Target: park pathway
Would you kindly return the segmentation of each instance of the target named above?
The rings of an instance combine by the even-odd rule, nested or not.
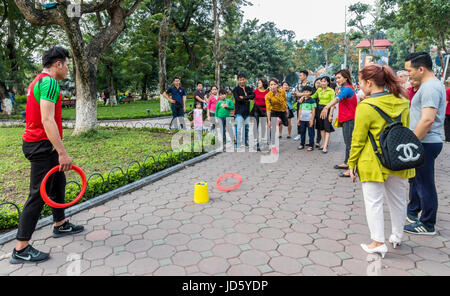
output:
[[[51,260],[40,264],[10,265],[8,257],[16,242],[0,245],[0,275],[118,275],[450,275],[450,144],[446,144],[437,162],[436,178],[439,197],[438,234],[432,237],[405,235],[403,244],[395,250],[389,244],[389,252],[383,260],[377,255],[368,256],[358,245],[370,241],[360,184],[339,178],[333,166],[342,162],[344,147],[341,133],[333,133],[329,155],[323,155],[317,150],[313,152],[298,151],[294,140],[281,140],[279,161],[272,164],[260,164],[261,153],[222,153],[134,192],[72,216],[71,222],[85,225],[85,232],[74,236],[57,239],[51,238],[51,226],[40,229],[33,235],[33,245],[39,249],[51,253]],[[215,185],[217,178],[226,171],[238,172],[242,177],[242,185],[238,190],[228,193],[218,191]],[[205,205],[194,204],[194,183],[205,180],[209,185],[210,203]],[[389,234],[390,218],[386,211],[386,238]]]

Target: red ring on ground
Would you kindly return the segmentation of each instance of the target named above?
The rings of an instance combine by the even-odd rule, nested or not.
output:
[[[57,166],[50,170],[46,175],[43,180],[41,184],[40,189],[41,196],[45,203],[49,205],[50,207],[55,208],[66,208],[71,206],[78,202],[83,196],[86,190],[87,186],[86,176],[82,169],[74,165],[72,165],[72,170],[76,171],[80,176],[82,180],[82,186],[81,191],[77,197],[72,201],[68,203],[64,204],[57,203],[51,200],[48,196],[46,190],[46,183],[49,177],[60,169],[60,165],[57,165]]]
[[[234,173],[230,172],[222,175],[218,178],[216,185],[217,189],[227,192],[233,191],[240,187],[242,180],[241,176],[237,173]],[[219,183],[225,179],[230,179],[228,178],[236,179],[238,182],[239,183],[235,185],[230,187],[224,187]]]

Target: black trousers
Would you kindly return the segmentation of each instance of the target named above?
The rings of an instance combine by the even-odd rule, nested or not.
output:
[[[40,194],[40,188],[42,181],[47,173],[54,167],[59,164],[58,154],[51,144],[48,140],[32,143],[24,141],[22,147],[25,157],[31,162],[30,185],[30,192],[21,214],[16,238],[20,241],[29,241],[34,231],[44,205],[44,202]],[[46,186],[46,192],[51,199],[58,203],[64,203],[66,179],[64,172],[55,172],[48,180]],[[54,222],[58,222],[65,219],[64,209],[52,209]]]
[[[282,111],[271,111],[271,120],[270,139],[271,143],[274,144],[275,142],[275,136],[277,128],[277,126],[275,118],[280,118],[282,124],[287,127],[288,125],[288,114],[286,114],[286,111],[280,112]]]
[[[445,118],[444,128],[445,130],[445,141],[450,142],[450,115],[446,115]]]

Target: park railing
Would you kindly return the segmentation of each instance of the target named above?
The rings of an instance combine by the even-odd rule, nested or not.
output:
[[[164,152],[152,155],[147,155],[142,162],[133,159],[125,168],[120,166],[116,166],[104,173],[92,173],[87,179],[87,188],[83,197],[79,202],[83,202],[98,196],[139,180],[180,163],[181,163],[205,153],[203,143],[197,143],[193,142],[180,147],[178,151]],[[8,230],[17,227],[23,207],[23,204],[11,202],[8,201],[0,203],[0,231]],[[75,199],[81,190],[81,184],[76,181],[68,181],[66,184],[66,192],[65,201],[67,203]],[[51,209],[48,205],[44,205],[41,218],[52,215]],[[214,138],[210,144],[214,145]]]

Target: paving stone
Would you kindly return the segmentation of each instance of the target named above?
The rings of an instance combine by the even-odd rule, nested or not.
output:
[[[131,263],[128,267],[128,271],[130,274],[139,276],[140,275],[151,275],[159,266],[159,265],[158,261],[152,258],[140,258],[142,259],[137,259]]]
[[[283,274],[289,275],[297,273],[301,271],[302,267],[302,265],[295,260],[292,260],[292,258],[281,256],[280,257],[276,257],[271,259],[269,263],[269,264],[273,269],[274,271],[279,272]]]
[[[169,258],[175,254],[176,253],[176,249],[174,247],[166,245],[159,245],[151,247],[148,252],[149,257],[157,259]]]
[[[145,239],[141,239],[143,240],[134,240],[130,242],[126,245],[126,250],[133,253],[137,252],[141,252],[149,250],[152,246],[152,241]]]
[[[295,244],[287,243],[288,244],[283,244],[279,246],[277,250],[283,255],[288,257],[295,258],[301,258],[307,256],[308,252],[308,250],[303,247],[303,246]]]
[[[112,248],[108,246],[97,246],[99,247],[94,247],[89,249],[85,252],[83,254],[83,259],[90,260],[100,259],[105,258],[111,254],[112,254]]]
[[[449,276],[450,274],[450,267],[447,266],[434,261],[424,260],[426,261],[421,261],[416,263],[417,269],[421,270],[422,271],[428,275],[435,276]]]
[[[302,270],[302,274],[306,276],[333,276],[338,275],[332,269],[327,267],[316,265],[308,265],[310,266],[305,266]]]
[[[231,244],[223,243],[225,244],[220,244],[215,246],[212,250],[212,251],[216,256],[228,259],[228,258],[232,258],[236,257],[241,253],[241,249],[235,245]]]
[[[242,263],[254,266],[258,266],[267,264],[269,262],[270,258],[266,253],[258,250],[247,250],[243,252],[242,252],[238,259],[240,259]]]
[[[198,265],[200,271],[206,273],[206,274],[215,275],[226,272],[230,266],[227,260],[223,258],[219,257],[211,257],[203,259],[202,259]]]
[[[254,249],[265,251],[275,250],[276,249],[278,244],[274,241],[272,239],[260,238],[256,238],[258,239],[253,239],[250,243],[251,247]]]
[[[314,262],[317,264],[328,267],[332,267],[341,265],[341,259],[333,253],[320,250],[315,250],[317,251],[311,251],[309,254],[308,258],[309,258]]]
[[[248,265],[241,264],[239,265],[235,265],[230,268],[227,273],[227,275],[232,276],[259,276],[262,274],[261,273],[256,267]]]
[[[427,260],[429,260],[441,263],[448,261],[450,259],[449,255],[446,254],[438,250],[432,248],[426,247],[415,247],[413,250],[414,254],[423,258]]]
[[[202,258],[197,252],[191,251],[184,251],[182,252],[177,252],[177,253],[173,255],[172,260],[175,265],[183,266],[184,267],[194,265],[196,265]]]
[[[135,258],[134,254],[133,254],[129,252],[122,252],[118,253],[114,253],[106,258],[105,260],[105,264],[111,267],[115,268],[128,265],[132,262],[133,262]]]
[[[109,237],[111,236],[111,231],[105,230],[97,230],[99,231],[94,231],[90,233],[86,236],[86,240],[91,241],[101,241],[105,240]]]
[[[167,266],[163,266],[158,268],[153,274],[153,275],[158,276],[184,276],[187,274],[186,273],[185,269],[179,266],[173,265],[169,265]]]

